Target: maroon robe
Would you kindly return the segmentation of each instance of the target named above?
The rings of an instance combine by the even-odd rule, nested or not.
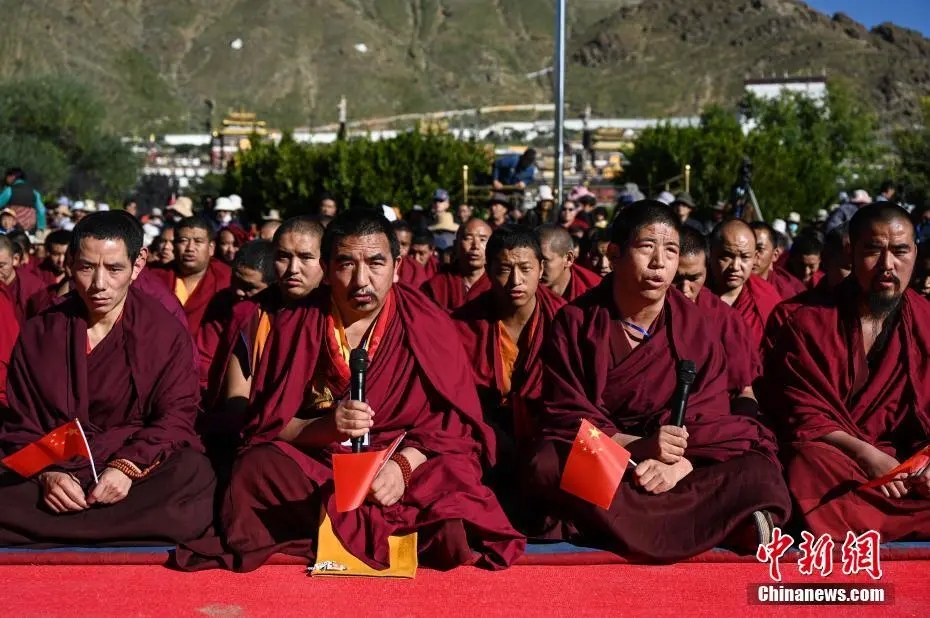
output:
[[[54,272],[54,268],[51,264],[50,260],[47,258],[40,262],[35,260],[30,261],[29,265],[31,273],[43,281],[47,286],[58,282],[60,277]]]
[[[597,286],[601,282],[601,277],[592,271],[574,262],[571,267],[571,278],[569,283],[561,297],[567,302],[571,302],[592,288]]]
[[[218,292],[230,286],[232,273],[231,268],[215,258],[211,258],[204,276],[182,307],[187,318],[188,329],[192,337],[196,338],[210,302]],[[158,268],[150,270],[151,276],[161,281],[173,296],[178,276],[175,268]]]
[[[425,268],[410,255],[401,258],[398,273],[398,282],[417,288],[421,287],[430,277]]]
[[[28,302],[31,297],[45,288],[43,281],[30,272],[25,267],[17,270],[14,282],[10,285],[5,287],[11,300],[13,302],[16,318],[22,328],[27,320],[27,306]]]
[[[752,342],[756,349],[760,349],[764,338],[765,327],[771,313],[777,305],[782,300],[773,286],[760,277],[751,274],[732,306],[742,317],[749,330]]]
[[[802,293],[807,289],[803,282],[802,282],[783,268],[779,267],[773,267],[770,272],[769,276],[766,280],[776,291],[782,299],[790,299]]]
[[[906,290],[897,320],[884,349],[872,351],[878,355],[871,369],[866,358],[859,324],[856,282],[848,279],[818,302],[797,307],[782,327],[770,354],[766,354],[761,400],[782,441],[789,486],[808,528],[818,535],[826,532],[841,540],[849,530],[859,533],[869,530],[881,531],[883,541],[930,539],[930,500],[918,497],[914,491],[903,499],[886,498],[878,489],[856,489],[869,479],[864,469],[847,454],[823,441],[823,437],[834,431],[843,431],[902,461],[930,442],[930,320],[930,304],[913,291]]]
[[[696,305],[708,311],[713,319],[713,323],[722,332],[720,336],[726,353],[727,383],[731,397],[737,397],[761,374],[761,358],[758,347],[754,342],[745,323],[739,314],[708,289],[703,287],[697,298]]]
[[[781,329],[788,320],[800,307],[829,301],[832,291],[827,287],[825,278],[816,287],[779,303],[772,312],[767,323],[761,353],[763,363],[774,347],[779,338]]]
[[[14,307],[7,294],[0,294],[0,405],[4,406],[7,404],[6,391],[8,368],[14,346],[19,335],[19,326],[16,320]]]
[[[229,330],[236,308],[241,304],[248,301],[240,299],[233,288],[229,287],[218,292],[209,303],[204,313],[204,317],[195,339],[199,358],[200,389],[205,392],[208,388],[212,365],[218,348]],[[225,378],[225,365],[220,379]],[[209,407],[205,401],[205,409]],[[228,355],[225,360],[229,360]]]
[[[92,508],[75,514],[55,515],[42,504],[40,486],[9,471],[0,473],[0,546],[75,542],[108,543],[145,541],[174,542],[193,539],[205,531],[212,520],[214,476],[193,427],[198,410],[197,382],[190,349],[191,341],[183,326],[147,295],[131,287],[120,320],[92,352],[87,352],[87,325],[83,303],[73,294],[27,323],[13,354],[7,385],[8,406],[0,408],[0,455],[11,454],[73,419],[80,419],[98,470],[102,472],[109,461],[126,458],[147,474],[134,482],[127,498],[117,504]],[[79,458],[56,467],[75,475],[86,493],[94,484],[88,460]]]
[[[456,272],[439,273],[423,284],[421,290],[441,307],[450,313],[467,302],[476,298],[486,291],[490,290],[491,285],[487,275],[483,273],[466,293],[464,278]]]
[[[510,525],[491,491],[481,483],[482,461],[489,465],[494,461],[494,435],[483,420],[471,373],[460,370],[469,364],[459,339],[447,335],[455,329],[449,318],[415,289],[396,284],[392,291],[394,307],[367,372],[365,393],[377,416],[370,436],[372,448],[384,448],[402,431],[408,432],[401,447],[415,447],[429,457],[414,473],[410,485],[398,504],[385,508],[370,502],[348,513],[336,512],[332,483],[331,454],[349,450],[336,443],[325,449],[309,451],[275,439],[293,417],[310,418],[331,412],[333,408],[316,408],[306,397],[308,381],[324,378],[335,402],[347,393],[348,378],[335,378],[339,362],[332,351],[329,288],[319,288],[297,306],[280,310],[256,374],[257,389],[253,390],[253,418],[244,433],[250,446],[237,460],[222,504],[220,521],[225,539],[207,539],[177,551],[178,565],[188,570],[220,566],[246,571],[257,568],[277,551],[311,558],[322,505],[331,520],[334,532],[346,549],[374,568],[388,567],[388,536],[406,534],[417,529],[421,562],[441,569],[467,563],[492,568],[505,568],[521,554],[526,543]]]
[[[752,418],[730,415],[724,348],[719,338],[706,337],[713,330],[712,317],[673,288],[668,291],[666,303],[650,338],[631,351],[613,303],[611,279],[562,310],[556,317],[545,357],[543,439],[534,459],[528,483],[550,510],[587,539],[616,552],[651,561],[677,561],[712,548],[749,524],[753,511],[768,510],[777,525],[786,522],[791,503],[776,456],[775,442],[770,432]],[[561,471],[582,419],[586,419],[610,436],[619,432],[648,437],[670,421],[670,407],[676,383],[676,365],[680,358],[695,362],[697,373],[684,420],[690,436],[685,454],[695,468],[670,491],[653,496],[635,486],[633,470],[628,470],[609,510],[601,509],[559,489]]]

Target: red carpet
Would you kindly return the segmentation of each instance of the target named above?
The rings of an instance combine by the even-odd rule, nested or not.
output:
[[[451,616],[539,616],[638,615],[654,617],[709,616],[746,618],[752,616],[925,616],[930,562],[900,561],[885,563],[884,583],[893,586],[893,604],[882,606],[762,607],[748,604],[747,585],[767,582],[767,568],[760,564],[722,564],[696,563],[662,567],[627,565],[581,566],[521,566],[496,574],[465,567],[446,574],[422,569],[415,580],[307,578],[300,567],[272,566],[243,576],[226,572],[180,573],[153,566],[0,566],[2,614],[16,617],[130,616],[143,617],[204,616],[271,617],[288,616],[382,616],[386,618]],[[827,580],[798,577],[795,564],[782,567],[786,582],[870,582],[867,576],[832,577]]]

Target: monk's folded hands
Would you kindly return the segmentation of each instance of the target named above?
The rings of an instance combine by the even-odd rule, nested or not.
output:
[[[920,472],[911,477],[910,482],[911,486],[916,490],[919,495],[925,498],[930,498],[930,466],[927,466]]]
[[[868,447],[861,450],[857,458],[858,462],[870,479],[880,478],[898,466],[900,462],[894,457],[871,445],[864,443]],[[886,497],[897,498],[902,498],[906,496],[909,490],[905,482],[906,475],[900,475],[899,479],[881,486],[880,490]]]
[[[403,495],[406,488],[404,484],[403,474],[399,465],[393,461],[389,460],[377,476],[373,482],[370,491],[370,495],[373,501],[385,507],[389,507],[398,502]]]
[[[83,491],[79,483],[69,473],[50,471],[42,474],[38,477],[39,481],[43,488],[44,501],[54,513],[76,512],[87,509],[88,507]]]
[[[655,434],[646,437],[622,436],[617,441],[629,450],[634,461],[644,461],[648,459],[654,459],[666,464],[674,464],[683,458],[687,445],[689,434],[685,428],[663,424]]]
[[[87,498],[87,505],[100,504],[114,504],[126,498],[132,485],[132,480],[124,473],[114,468],[107,468],[100,476],[99,481],[95,486]]]
[[[686,458],[680,458],[676,464],[666,464],[654,459],[649,459],[638,464],[634,472],[637,484],[649,493],[658,494],[670,491],[686,476],[694,469],[692,465]]]

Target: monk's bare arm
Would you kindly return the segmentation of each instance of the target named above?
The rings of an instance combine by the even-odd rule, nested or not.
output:
[[[843,431],[837,430],[823,436],[822,440],[827,443],[838,448],[855,460],[860,460],[868,457],[876,450],[875,447],[868,443],[858,439]]]
[[[625,448],[635,441],[643,439],[641,436],[636,436],[622,433],[618,432],[612,436],[613,440]]]
[[[230,359],[227,369],[226,376],[226,397],[227,401],[237,398],[243,398],[248,401],[251,389],[251,377],[247,378],[244,374],[238,355],[233,354]]]
[[[291,419],[279,435],[278,439],[291,443],[296,446],[308,449],[320,449],[328,447],[335,442],[339,442],[343,439],[336,428],[333,414],[328,414],[314,419]]]

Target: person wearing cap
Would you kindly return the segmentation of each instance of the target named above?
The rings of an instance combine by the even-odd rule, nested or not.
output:
[[[9,207],[7,207],[0,210],[0,233],[7,234],[16,229],[19,224],[16,211]]]
[[[792,239],[793,239],[798,235],[802,221],[800,214],[793,211],[789,213],[787,220],[788,227],[788,231]]]
[[[433,194],[429,216],[429,222],[433,223],[437,223],[443,213],[450,212],[450,197],[448,191],[439,187]]]
[[[42,230],[46,229],[46,209],[39,192],[32,187],[27,181],[26,175],[21,168],[9,168],[5,175],[6,186],[0,194],[0,208],[11,208],[16,214],[18,223],[27,231]]]
[[[848,202],[842,203],[831,213],[823,227],[823,230],[825,234],[838,227],[848,223],[859,209],[864,206],[872,203],[871,197],[865,190],[857,189],[853,193]]]
[[[276,209],[270,209],[268,214],[263,216],[263,223],[259,230],[259,239],[271,241],[273,238],[275,233],[282,223],[282,218],[279,211]]]
[[[522,155],[511,154],[500,157],[495,160],[492,169],[492,184],[494,189],[498,191],[509,188],[523,189],[533,183],[537,169],[535,164],[537,152],[532,148],[527,148]]]
[[[541,185],[538,190],[535,211],[538,225],[552,223],[552,215],[555,205],[555,197],[552,188],[547,185]]]
[[[697,231],[702,234],[706,234],[706,226],[700,221],[691,217],[696,205],[694,200],[690,193],[686,192],[680,192],[672,201],[670,205],[677,213],[681,221],[683,226],[689,227]]]
[[[146,246],[150,246],[157,237],[161,234],[164,223],[163,220],[163,213],[160,208],[154,207],[143,224],[144,238]]]
[[[219,227],[224,228],[233,223],[234,213],[236,212],[236,208],[229,197],[220,196],[216,201],[213,208],[214,217]]]
[[[474,218],[459,228],[455,240],[455,269],[438,274],[424,283],[421,289],[442,308],[450,312],[490,289],[490,282],[487,278],[485,248],[492,232],[491,227],[484,221],[479,218]]]
[[[461,226],[453,220],[452,213],[445,211],[437,214],[437,218],[435,223],[428,226],[428,230],[433,234],[434,243],[436,248],[441,251],[451,248],[454,244],[456,235]]]
[[[543,257],[542,275],[541,283],[567,302],[571,302],[601,282],[601,277],[579,264],[573,239],[566,229],[553,223],[547,223],[536,228]]]
[[[511,206],[511,202],[506,195],[499,193],[494,193],[489,202],[489,215],[488,224],[491,226],[492,230],[509,223],[508,214]]]
[[[183,219],[193,217],[193,202],[189,197],[181,196],[176,199],[174,203],[167,208],[168,213],[171,215],[173,220]]]
[[[655,200],[670,206],[674,203],[676,198],[671,192],[667,191],[662,191],[656,198]]]

